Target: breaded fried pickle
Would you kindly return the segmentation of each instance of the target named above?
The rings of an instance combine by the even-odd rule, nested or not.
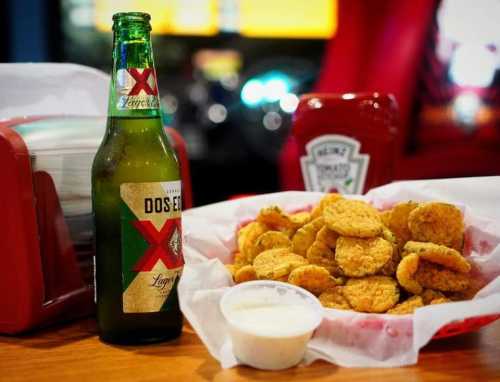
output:
[[[249,250],[249,255],[248,259],[251,261],[259,254],[264,251],[268,249],[279,248],[291,248],[292,244],[291,240],[289,239],[287,235],[279,231],[267,231],[261,235],[256,239],[255,243]]]
[[[463,273],[468,273],[471,269],[471,264],[456,250],[445,246],[432,243],[427,243],[410,241],[404,246],[403,253],[403,257],[407,253],[415,253],[419,255],[421,259],[438,264],[455,271]]]
[[[343,289],[343,294],[354,309],[361,312],[382,313],[395,306],[399,299],[399,289],[394,279],[386,276],[369,276],[364,278],[354,279],[349,279]]]
[[[428,262],[424,260],[420,260],[416,274],[415,272],[415,279],[419,284],[425,288],[429,288],[444,291],[456,292],[465,290],[469,285],[469,277],[465,274],[452,271],[439,265]]]
[[[446,299],[449,301],[442,292],[430,289],[425,289],[421,295],[423,301],[425,305],[429,305],[432,301],[437,300]]]
[[[447,246],[455,249],[461,251],[463,244],[464,225],[461,211],[456,207],[450,204],[438,202],[430,202],[421,204],[410,213],[408,217],[408,225],[413,241],[430,242]]]
[[[404,257],[403,257],[398,266],[396,272],[396,276],[399,283],[403,288],[409,292],[414,294],[418,294],[422,293],[423,289],[419,282],[415,280],[415,275],[419,267],[420,259],[418,255],[413,253],[411,253]]]
[[[236,283],[240,283],[248,281],[256,280],[257,278],[255,270],[253,266],[251,265],[247,265],[242,267],[236,271],[234,276],[234,280]]]
[[[234,276],[236,272],[236,268],[234,264],[225,264],[226,269],[227,269],[233,278],[234,278]]]
[[[322,241],[317,240],[308,248],[306,257],[310,264],[321,266],[327,269],[332,275],[339,276],[343,274],[340,269],[335,259],[335,255],[333,251]]]
[[[279,206],[275,205],[270,205],[272,206],[266,207],[261,209],[257,217],[257,221],[261,223],[265,224],[271,227],[277,227],[292,228],[292,223],[291,223],[289,215],[282,210]]]
[[[419,296],[413,296],[398,304],[393,308],[388,310],[387,313],[390,314],[400,315],[407,314],[411,314],[415,311],[414,310],[420,307],[424,306],[423,299]]]
[[[456,292],[446,293],[451,300],[456,301],[471,299],[487,284],[487,280],[482,276],[478,276],[476,272],[474,279],[472,276],[469,280],[469,284],[467,288],[461,291]]]
[[[378,211],[367,203],[362,201],[356,200],[342,199],[326,207],[323,213],[325,219],[325,223],[328,228],[344,236],[349,236],[363,238],[367,238],[374,237],[380,234],[382,230],[382,223]]]
[[[411,239],[411,234],[410,230],[408,226],[408,216],[419,204],[414,202],[410,201],[396,204],[393,208],[389,220],[387,227],[395,234],[398,240],[398,244],[401,249],[407,241]]]
[[[332,308],[346,310],[352,309],[351,308],[347,300],[343,295],[342,291],[343,287],[341,286],[334,286],[336,287],[331,287],[326,290],[322,293],[318,297],[322,305],[327,308]]]
[[[336,248],[335,259],[345,275],[353,277],[358,277],[375,274],[391,259],[393,251],[392,245],[386,240],[379,237],[367,239],[363,239],[348,237],[339,237]]]
[[[312,220],[310,212],[302,211],[304,212],[299,212],[289,215],[289,217],[290,221],[295,229],[297,229],[308,223]]]
[[[447,303],[453,301],[445,297],[441,298],[438,298],[430,301],[429,305],[435,305],[445,303]]]
[[[236,252],[234,255],[234,259],[233,261],[235,269],[236,270],[246,265],[251,264],[251,261],[250,263],[244,255],[239,252]]]
[[[323,226],[318,232],[316,238],[316,240],[320,241],[327,245],[329,248],[334,249],[336,246],[336,242],[339,236],[336,232],[329,229],[325,226]]]
[[[321,217],[315,219],[309,223],[298,229],[292,239],[294,253],[304,256],[306,256],[307,250],[312,244],[315,240],[318,232],[324,225],[324,219]]]
[[[307,290],[316,295],[318,295],[330,287],[335,284],[328,271],[323,267],[315,265],[306,265],[295,268],[288,277],[288,282],[294,285],[299,286]]]
[[[379,214],[380,217],[383,225],[387,227],[389,227],[389,223],[391,218],[392,213],[392,209],[390,209],[388,210],[380,211]]]
[[[393,246],[393,251],[391,257],[387,263],[376,273],[379,274],[387,276],[393,276],[394,278],[397,268],[397,267],[401,259],[397,246]]]
[[[269,229],[266,225],[255,221],[248,224],[241,228],[238,232],[238,247],[241,254],[248,259],[251,260],[252,252],[252,248],[256,241],[258,237]]]
[[[395,235],[386,227],[383,227],[382,233],[382,237],[386,240],[391,243],[393,249],[391,258],[389,260],[380,270],[378,273],[382,275],[391,276],[395,274],[397,267],[401,259],[399,252],[399,247],[398,247]]]
[[[288,276],[294,268],[307,264],[307,260],[301,256],[290,252],[289,248],[278,248],[264,251],[255,258],[253,264],[258,279],[264,279],[279,280]]]
[[[314,219],[318,217],[322,216],[323,213],[326,207],[335,203],[339,200],[343,199],[342,195],[341,195],[337,193],[329,193],[322,197],[318,203],[315,207],[311,212],[312,218]]]

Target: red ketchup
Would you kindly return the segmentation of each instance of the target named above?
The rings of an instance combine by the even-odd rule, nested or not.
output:
[[[395,156],[395,142],[397,131],[397,104],[393,96],[376,93],[348,93],[344,94],[307,94],[302,96],[294,117],[293,134],[298,146],[302,176],[306,191],[339,192],[345,194],[361,194],[372,188],[392,181]]]

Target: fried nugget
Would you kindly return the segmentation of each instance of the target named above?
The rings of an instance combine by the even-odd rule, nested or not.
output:
[[[320,217],[315,219],[309,223],[297,230],[292,239],[293,247],[293,252],[302,256],[306,256],[307,250],[312,244],[315,240],[318,232],[324,225],[324,218]]]
[[[398,266],[396,272],[396,277],[399,283],[403,288],[409,292],[417,295],[422,293],[423,289],[421,284],[415,279],[415,275],[419,267],[420,259],[417,254],[411,253],[404,257],[403,257]]]
[[[299,286],[307,290],[316,295],[320,294],[328,288],[336,283],[331,279],[329,271],[323,267],[315,265],[305,265],[295,268],[289,275],[288,282],[294,285]]]
[[[289,275],[290,272],[297,267],[307,264],[307,260],[301,256],[290,252],[290,248],[278,248],[267,250],[256,256],[253,263],[257,278],[261,279],[282,280]]]
[[[398,243],[400,250],[405,244],[409,240],[411,240],[411,233],[408,226],[408,216],[414,209],[418,207],[418,203],[410,201],[407,202],[399,203],[394,206],[391,213],[387,227],[396,235]]]
[[[435,289],[442,291],[456,292],[465,290],[469,285],[469,277],[465,274],[452,271],[440,265],[428,262],[420,259],[417,271],[414,276],[416,281],[422,286],[426,288]],[[408,256],[403,259],[404,261]]]
[[[245,265],[236,271],[234,276],[234,280],[236,283],[240,283],[254,280],[258,280],[257,279],[256,271],[252,265]]]
[[[393,308],[388,310],[387,313],[390,314],[400,315],[407,314],[413,314],[416,309],[420,307],[424,306],[423,299],[419,296],[413,296],[398,304]]]
[[[429,202],[421,204],[410,213],[408,217],[408,226],[413,240],[417,241],[430,242],[447,246],[455,249],[461,251],[463,246],[464,224],[461,211],[453,205],[439,202]]]
[[[323,226],[318,232],[316,236],[316,240],[320,241],[326,244],[329,248],[334,249],[336,246],[336,242],[339,236],[336,232],[329,229],[325,226]]]
[[[360,312],[377,313],[382,313],[395,306],[399,299],[399,289],[397,284],[394,279],[386,276],[369,276],[364,278],[354,279],[349,279],[343,289],[343,293],[350,305],[355,310]]]
[[[423,259],[433,263],[439,264],[452,270],[463,273],[468,273],[471,269],[471,264],[456,250],[445,246],[432,243],[428,243],[412,241],[408,241],[404,247],[403,252],[403,257],[407,253],[416,253]]]
[[[392,245],[386,240],[379,237],[366,239],[362,239],[350,237],[338,237],[335,255],[335,259],[345,275],[353,277],[360,277],[377,273],[392,257],[393,249]]]
[[[323,307],[327,308],[331,308],[345,310],[350,310],[351,308],[347,300],[344,296],[342,292],[343,287],[339,286],[331,287],[327,289],[318,296],[319,300]]]
[[[423,301],[425,305],[429,305],[432,301],[442,299],[446,299],[446,296],[441,292],[436,290],[430,289],[425,289],[420,296],[421,296]]]
[[[238,244],[239,252],[250,261],[252,256],[253,247],[258,237],[269,229],[266,225],[259,222],[254,221],[241,228],[238,232]]]
[[[287,235],[279,231],[267,231],[258,237],[254,245],[249,248],[248,259],[251,263],[255,257],[262,252],[268,249],[279,248],[292,248],[292,243]]]
[[[333,251],[322,241],[316,240],[309,248],[306,253],[306,257],[310,264],[321,266],[327,269],[332,275],[339,276],[343,275],[335,259],[335,255]]]
[[[330,229],[338,233],[343,236],[349,236],[361,238],[367,238],[374,237],[380,234],[382,230],[382,222],[377,210],[365,202],[357,200],[340,199],[336,202],[326,207],[323,213],[325,220],[325,225]]]

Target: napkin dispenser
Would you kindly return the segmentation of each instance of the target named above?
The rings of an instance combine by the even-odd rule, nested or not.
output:
[[[91,208],[91,164],[105,130],[106,118],[94,117],[44,117],[13,119],[0,122],[0,161],[2,169],[0,173],[0,292],[0,333],[14,334],[44,325],[90,314],[93,312],[93,234]],[[191,194],[185,146],[181,146],[181,151],[176,143],[181,136],[174,134],[174,146],[180,159],[184,188],[184,207],[191,207]]]

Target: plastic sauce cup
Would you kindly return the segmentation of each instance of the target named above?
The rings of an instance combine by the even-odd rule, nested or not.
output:
[[[322,320],[323,308],[316,297],[304,289],[285,283],[274,281],[249,281],[227,289],[220,302],[220,309],[228,324],[233,347],[234,355],[243,363],[259,369],[278,370],[289,368],[299,363],[303,358],[307,343]]]

